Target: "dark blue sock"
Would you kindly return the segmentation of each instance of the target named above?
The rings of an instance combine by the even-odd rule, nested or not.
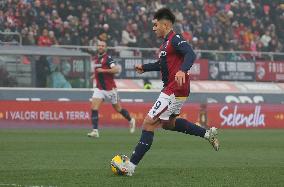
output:
[[[96,110],[92,110],[91,116],[93,129],[98,129],[98,111]]]
[[[131,120],[131,118],[128,111],[125,109],[121,109],[120,113],[121,113],[123,117],[129,121]]]
[[[205,133],[206,133],[206,129],[203,128],[197,125],[186,120],[181,118],[177,118],[175,122],[175,127],[174,129],[170,129],[170,130],[180,132],[187,134],[203,137],[204,137]]]
[[[152,144],[153,140],[154,132],[150,131],[147,131],[143,130],[141,136],[140,140],[137,145],[134,152],[133,153],[130,160],[133,164],[137,165],[143,157],[145,154],[150,148]]]

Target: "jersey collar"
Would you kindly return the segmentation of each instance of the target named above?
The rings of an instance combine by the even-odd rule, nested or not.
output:
[[[173,34],[174,34],[174,31],[172,29],[166,36],[164,39],[164,41],[167,41],[169,37]]]
[[[106,52],[102,53],[104,54],[99,54],[98,52],[98,58],[102,58],[105,54],[106,56]]]

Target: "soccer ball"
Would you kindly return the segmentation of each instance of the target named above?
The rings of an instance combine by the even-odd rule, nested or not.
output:
[[[125,163],[129,162],[129,158],[125,155],[121,155],[119,154],[115,156],[114,156],[111,161],[111,168],[112,172],[116,175],[126,175],[127,172],[125,167],[121,167],[126,164]]]

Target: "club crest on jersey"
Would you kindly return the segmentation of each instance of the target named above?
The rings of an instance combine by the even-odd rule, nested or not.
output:
[[[166,51],[160,51],[159,56],[159,58],[164,57],[168,54],[167,53]]]

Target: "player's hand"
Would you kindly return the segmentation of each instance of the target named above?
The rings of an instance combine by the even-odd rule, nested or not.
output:
[[[178,86],[182,86],[185,82],[185,73],[182,71],[178,71],[175,76],[175,81],[177,82]]]
[[[102,68],[97,68],[96,71],[98,73],[102,73],[106,71]]]
[[[134,66],[136,72],[140,74],[144,73],[144,71],[141,64],[138,64]]]

